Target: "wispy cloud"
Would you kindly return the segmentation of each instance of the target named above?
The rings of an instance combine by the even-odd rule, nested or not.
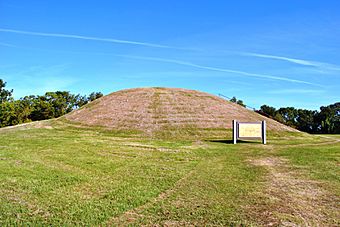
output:
[[[255,53],[251,53],[243,52],[242,55],[244,55],[262,58],[272,59],[284,61],[300,65],[307,66],[315,67],[320,69],[329,70],[339,70],[340,72],[340,66],[322,62],[306,60],[293,58],[286,57],[280,56],[263,54]]]
[[[89,36],[77,35],[73,34],[53,33],[40,32],[26,31],[21,30],[9,29],[0,28],[0,32],[13,33],[25,35],[38,36],[49,37],[66,38],[77,39],[88,40],[106,42],[122,44],[136,45],[150,47],[159,48],[176,49],[189,50],[193,50],[188,48],[173,47],[171,46],[152,43],[135,41],[118,39]]]
[[[320,87],[324,87],[322,85],[302,80],[293,79],[281,76],[276,76],[265,74],[252,73],[238,70],[228,69],[216,67],[201,65],[190,62],[177,60],[173,59],[153,57],[140,56],[128,55],[124,55],[108,53],[99,53],[97,52],[93,53],[83,52],[61,51],[63,52],[74,53],[78,54],[81,53],[103,55],[108,55],[133,59],[162,62],[170,63],[179,65],[188,66],[194,68],[202,69],[212,71],[228,73],[237,74],[246,77],[261,78],[259,79],[271,80],[284,81],[293,83],[297,83],[311,85]],[[102,41],[112,42],[116,42],[140,45],[158,47],[169,48],[173,48],[168,46],[163,46],[155,44],[135,42],[122,40],[109,39],[105,38],[89,37],[74,35],[60,34],[52,33],[30,32],[17,30],[3,29],[0,28],[0,32],[11,32],[31,35],[46,36],[61,37],[74,38],[95,40]],[[265,56],[271,56],[269,55],[262,55]],[[257,54],[252,54],[254,56]],[[248,55],[251,55],[249,52]]]
[[[269,94],[317,94],[325,92],[325,90],[321,90],[307,89],[280,89],[278,90],[274,90],[266,92]]]
[[[313,83],[306,81],[293,79],[285,77],[262,74],[252,73],[236,70],[222,68],[207,66],[196,64],[189,62],[163,58],[147,57],[142,56],[122,55],[113,55],[132,59],[138,59],[143,60],[154,61],[170,63],[186,66],[189,66],[195,68],[213,71],[229,73],[241,75],[247,77],[252,77],[264,79],[269,80],[276,80],[289,82],[294,83],[306,84],[315,86],[322,87],[322,85]]]
[[[122,57],[132,59],[151,61],[162,62],[180,65],[207,70],[220,72],[231,73],[240,75],[248,77],[252,77],[264,79],[269,80],[276,80],[289,82],[293,83],[297,83],[323,87],[322,85],[313,83],[306,81],[293,79],[280,76],[276,76],[264,74],[251,73],[242,71],[222,68],[207,66],[197,64],[190,62],[182,61],[174,59],[163,58],[153,57],[140,56],[130,55],[124,55],[111,53],[95,52],[85,52],[69,51],[65,51],[57,50],[56,52],[68,53],[75,54],[90,54],[111,56]],[[36,49],[39,50],[44,50],[42,49]],[[33,48],[31,49],[35,49],[37,48]]]
[[[0,42],[0,46],[13,47],[18,47],[14,45],[8,43]]]

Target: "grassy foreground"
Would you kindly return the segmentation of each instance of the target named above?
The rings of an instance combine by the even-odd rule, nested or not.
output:
[[[25,126],[0,130],[0,225],[120,225],[128,224],[137,225],[235,225],[242,224],[249,225],[312,224],[339,225],[340,169],[340,136],[315,136],[291,133],[284,136],[269,134],[267,146],[256,143],[242,143],[234,145],[226,141],[197,141],[151,140],[133,133],[111,132],[100,129],[71,126],[59,121],[51,121],[38,126]],[[289,199],[293,206],[285,205],[285,199]],[[320,213],[313,211],[310,207],[319,208]]]

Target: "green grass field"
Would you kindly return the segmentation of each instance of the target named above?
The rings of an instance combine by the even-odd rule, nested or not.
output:
[[[268,145],[252,142],[234,145],[229,143],[229,137],[224,140],[166,140],[144,138],[136,132],[115,132],[102,129],[81,127],[64,123],[60,121],[49,121],[42,127],[25,126],[0,130],[0,225],[173,225],[177,226],[190,225],[291,225],[340,225],[339,203],[340,189],[340,135],[325,136],[290,133],[283,135],[268,133]]]

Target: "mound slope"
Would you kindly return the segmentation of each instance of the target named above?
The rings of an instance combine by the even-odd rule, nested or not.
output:
[[[163,131],[169,131],[181,129],[203,129],[207,130],[218,129],[227,129],[232,127],[232,120],[236,119],[240,121],[257,121],[266,120],[268,129],[274,131],[297,131],[291,128],[258,114],[239,105],[213,95],[199,91],[173,88],[137,88],[118,91],[98,99],[78,110],[72,112],[65,116],[68,120],[94,126],[102,126],[120,130],[139,130],[148,134],[152,134]]]

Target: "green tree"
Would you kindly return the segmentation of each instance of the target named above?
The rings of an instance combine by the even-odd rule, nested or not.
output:
[[[285,107],[283,108],[279,108],[277,112],[282,116],[283,122],[284,123],[289,126],[294,127],[296,127],[296,121],[298,114],[298,110],[293,107]]]
[[[0,103],[0,127],[4,127],[6,126],[13,125],[15,122],[16,124],[15,117],[16,119],[15,112],[15,108],[13,103],[11,102],[4,102]]]
[[[50,119],[59,117],[92,101],[103,96],[102,92],[93,92],[88,96],[74,95],[67,91],[46,92],[44,96],[36,96],[32,95],[24,97],[19,100],[15,100],[11,97],[13,90],[10,91],[5,89],[4,90],[6,83],[0,80],[0,127],[14,125],[31,121]]]
[[[76,101],[75,102],[75,108],[79,108],[87,104],[88,103],[88,99],[87,96],[82,96],[79,94],[75,96]]]
[[[0,127],[2,127],[19,124],[29,122],[31,121],[30,116],[31,111],[30,110],[30,106],[25,105],[21,100],[11,100],[13,101],[4,102],[0,104]]]
[[[0,80],[0,103],[2,103],[10,100],[13,92],[13,90],[7,90],[5,89],[6,85],[6,81],[5,83],[1,78]]]
[[[32,121],[42,120],[49,119],[53,118],[55,115],[53,105],[47,100],[45,96],[41,96],[35,97],[36,96],[32,96],[28,97],[25,97],[31,99],[30,102],[32,102],[32,111],[30,116]]]
[[[274,116],[274,119],[279,122],[285,124],[285,120],[281,114],[277,111],[276,112]]]
[[[88,97],[88,101],[90,102],[95,100],[103,96],[104,95],[100,92],[92,92]]]
[[[230,100],[231,102],[236,103],[237,101],[237,99],[234,95]]]
[[[243,102],[243,100],[237,100],[237,102],[236,103],[244,107],[246,107],[246,106]]]
[[[263,105],[260,107],[260,111],[272,117],[274,117],[276,113],[276,109],[273,107],[267,105]]]
[[[317,115],[316,114],[315,121],[317,125],[317,132],[322,133],[340,133],[340,102],[338,102],[325,107],[324,106],[320,107],[320,111]]]
[[[234,96],[229,100],[232,102],[240,105],[244,107],[246,107],[246,106],[243,101],[244,100],[239,100]]]
[[[77,102],[76,96],[72,94],[71,94],[67,91],[59,91],[55,92],[47,92],[45,95],[46,101],[52,105],[53,111],[53,117],[59,117],[65,114],[70,112],[74,109]]]
[[[308,110],[302,109],[298,109],[298,112],[296,120],[296,125],[297,129],[310,133],[316,132],[317,128],[315,122],[315,117],[317,113],[317,111]]]

